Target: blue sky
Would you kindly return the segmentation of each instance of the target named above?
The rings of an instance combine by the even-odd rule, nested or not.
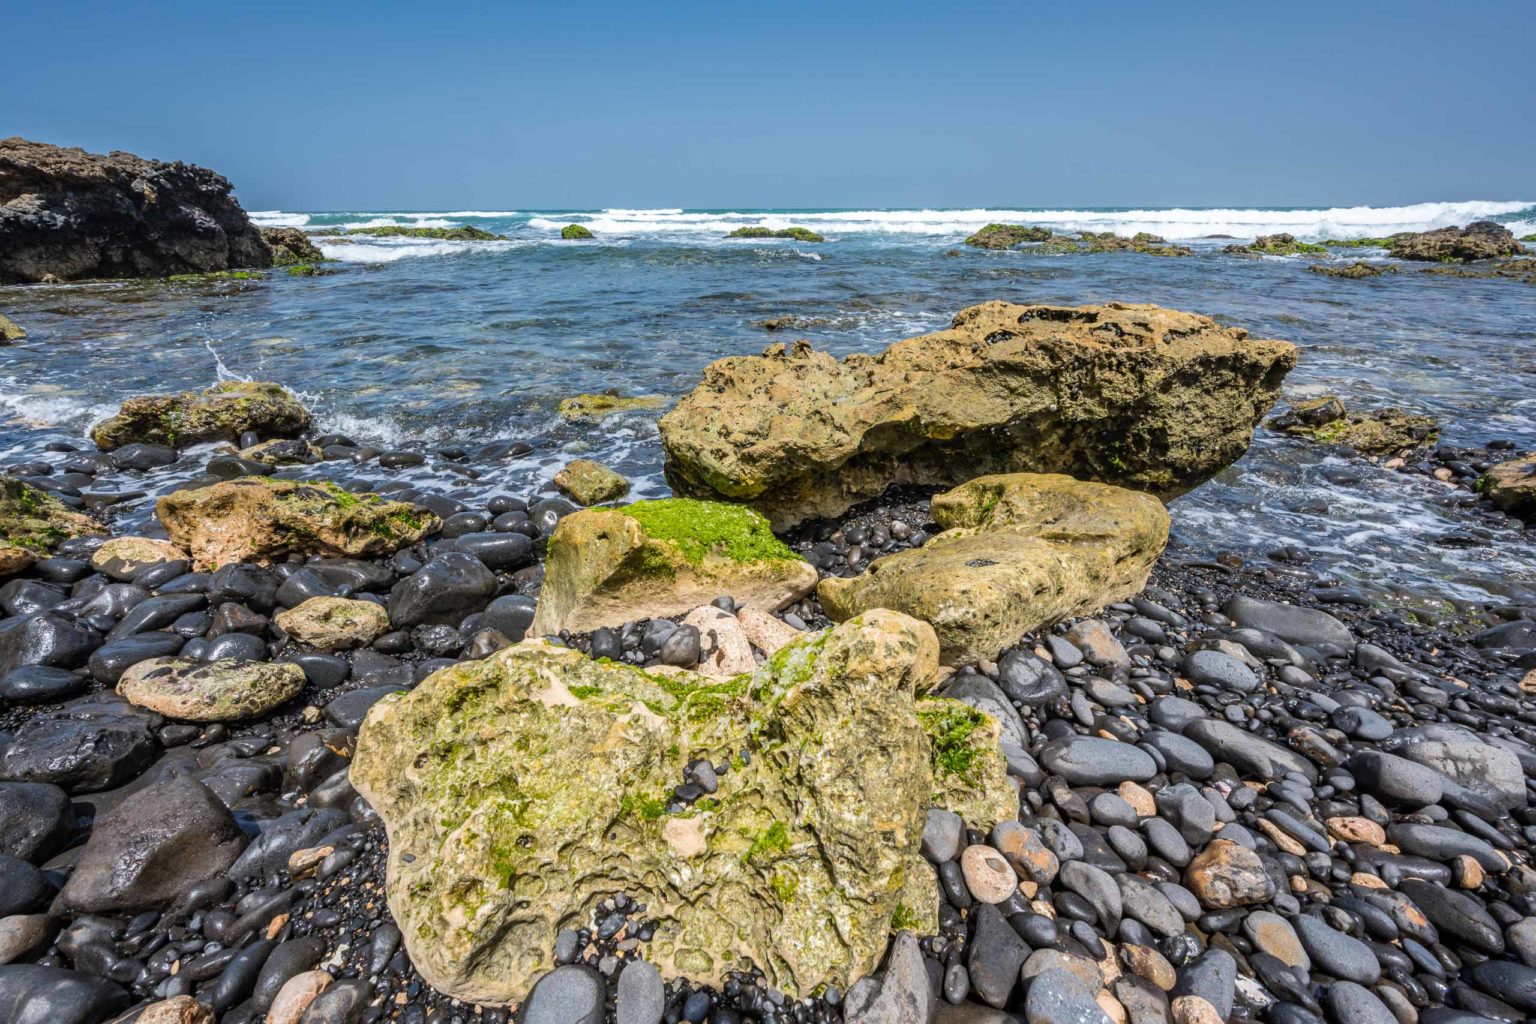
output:
[[[872,3],[362,3],[313,1],[305,4],[37,3],[11,5],[0,77],[0,134],[203,163],[228,175],[248,209],[501,209],[670,206],[1341,205],[1536,197],[1536,79],[1529,56],[1536,29],[1534,0],[1241,3],[1114,2]]]

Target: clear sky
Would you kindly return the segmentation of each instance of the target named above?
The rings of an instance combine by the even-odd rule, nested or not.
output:
[[[1536,194],[1536,0],[1207,2],[837,2],[505,3],[407,2],[133,3],[12,3],[0,67],[0,134],[205,164],[229,176],[247,209],[506,209],[603,207],[1239,205],[1390,205],[1429,200],[1530,198]]]

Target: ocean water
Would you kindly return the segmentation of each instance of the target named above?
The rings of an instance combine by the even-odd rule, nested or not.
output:
[[[1500,437],[1536,449],[1536,290],[1517,281],[1456,279],[1412,271],[1357,282],[1311,274],[1306,259],[1241,259],[1219,252],[1229,241],[1284,230],[1304,239],[1369,237],[1493,218],[1521,235],[1536,231],[1536,203],[1479,201],[1323,209],[360,211],[254,213],[258,224],[304,228],[471,224],[509,237],[490,244],[406,239],[317,239],[336,273],[299,279],[278,271],[252,282],[123,282],[0,288],[0,309],[29,329],[28,341],[0,351],[0,465],[38,458],[52,442],[82,443],[87,428],[132,394],[199,387],[227,378],[276,380],[300,393],[325,429],[384,447],[465,446],[483,476],[467,480],[439,462],[399,473],[326,464],[319,472],[385,485],[400,479],[464,497],[536,491],[572,456],[597,457],[635,478],[637,496],[665,494],[653,412],[611,419],[600,426],[562,424],[553,412],[561,397],[605,389],[677,396],[691,388],[708,361],[797,336],[838,354],[877,350],[895,340],[943,327],[958,309],[986,299],[1073,304],[1122,300],[1193,310],[1301,346],[1301,363],[1285,384],[1290,399],[1334,391],[1359,406],[1394,404],[1439,417],[1448,443],[1473,445]],[[1287,542],[1306,546],[1320,567],[1392,601],[1438,595],[1464,600],[1536,600],[1536,535],[1499,528],[1475,548],[1447,548],[1438,538],[1476,521],[1457,503],[1466,497],[1431,480],[1381,469],[1260,430],[1247,457],[1173,506],[1175,534],[1199,552],[1237,551],[1253,557]],[[1058,256],[970,250],[958,243],[992,220],[1041,224],[1065,231],[1153,232],[1196,249],[1194,257],[1171,259],[1128,253]],[[148,492],[113,511],[126,529],[148,521],[152,495],[201,470],[205,449],[149,475],[107,474],[100,486]],[[741,225],[806,226],[827,235],[825,244],[723,238]],[[753,322],[788,315],[806,318],[802,330],[769,335]],[[537,450],[524,458],[500,459],[495,444],[530,439]],[[596,241],[562,242],[558,229],[571,222],[587,225]],[[1386,259],[1381,251],[1348,251],[1349,258]]]

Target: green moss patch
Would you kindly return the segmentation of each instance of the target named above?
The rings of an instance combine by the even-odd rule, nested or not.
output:
[[[468,225],[452,228],[426,227],[409,227],[394,225],[390,226],[368,227],[347,229],[344,233],[348,235],[362,235],[374,237],[402,237],[457,241],[483,241],[506,240],[505,236],[486,231],[482,229]]]
[[[570,224],[563,228],[561,232],[561,238],[567,240],[588,240],[594,237],[593,233],[587,228],[578,224]]]
[[[637,521],[647,536],[653,539],[673,542],[691,564],[699,564],[708,553],[740,562],[798,559],[797,555],[774,535],[765,516],[743,506],[681,498],[638,501],[620,509],[623,514]]]
[[[968,706],[954,701],[925,701],[919,703],[917,715],[932,744],[932,766],[937,779],[953,777],[970,778],[980,753],[971,740],[972,734],[988,722],[984,714]]]
[[[745,238],[756,239],[773,238],[792,239],[803,242],[812,243],[824,242],[825,238],[820,234],[802,227],[792,227],[781,229],[771,229],[759,226],[739,228],[729,233],[726,238]]]

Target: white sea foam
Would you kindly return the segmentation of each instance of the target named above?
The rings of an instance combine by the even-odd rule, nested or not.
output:
[[[411,257],[441,256],[486,249],[507,247],[508,243],[486,242],[461,242],[433,239],[420,239],[407,237],[373,238],[366,236],[352,236],[345,242],[321,236],[312,239],[327,258],[356,263],[387,263]]]
[[[310,215],[301,213],[291,213],[280,211],[251,211],[249,216],[253,223],[259,227],[302,227],[307,225],[311,219]]]
[[[94,403],[59,390],[57,385],[34,384],[29,387],[13,377],[0,377],[0,420],[17,422],[38,428],[53,428],[84,429],[117,412],[117,406],[101,403]]]

